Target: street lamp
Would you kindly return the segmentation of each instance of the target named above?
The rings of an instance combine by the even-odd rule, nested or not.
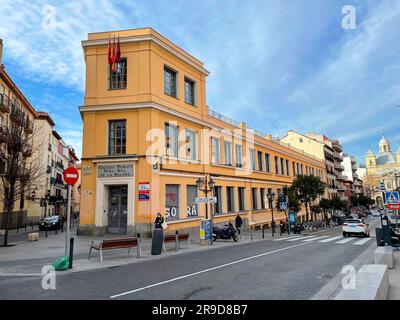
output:
[[[270,189],[267,195],[267,197],[269,201],[269,205],[272,211],[272,237],[274,237],[275,231],[275,226],[274,215],[273,206],[273,202],[275,198],[275,193],[273,192],[271,193]]]
[[[203,178],[205,179],[199,178],[196,181],[196,185],[199,190],[205,193],[206,197],[208,196],[208,193],[212,192],[214,188],[215,184],[214,180],[211,179],[211,177],[209,181],[207,177]],[[208,219],[208,204],[206,204],[206,219]],[[202,189],[202,188],[204,184],[206,188]]]

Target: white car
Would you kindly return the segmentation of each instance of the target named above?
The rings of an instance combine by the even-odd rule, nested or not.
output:
[[[346,219],[343,225],[342,226],[343,235],[344,237],[352,235],[361,235],[365,237],[369,237],[370,235],[370,231],[368,227],[369,225],[365,223],[362,219],[358,219],[350,218],[351,219]]]

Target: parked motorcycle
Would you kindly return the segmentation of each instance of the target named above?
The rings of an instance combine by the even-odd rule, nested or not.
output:
[[[218,239],[233,239],[236,243],[238,240],[237,231],[235,227],[234,227],[232,223],[228,223],[230,224],[226,225],[222,228],[214,226],[213,227],[213,241],[215,241]]]

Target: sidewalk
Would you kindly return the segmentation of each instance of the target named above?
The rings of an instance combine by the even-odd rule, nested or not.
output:
[[[180,243],[180,248],[175,253],[175,243],[166,244],[167,253],[163,253],[158,256],[151,256],[151,239],[143,238],[141,243],[142,253],[141,258],[136,258],[136,248],[132,249],[128,257],[126,249],[107,251],[103,253],[103,262],[100,262],[98,251],[93,250],[90,261],[87,258],[91,242],[96,240],[118,238],[122,236],[118,235],[109,235],[101,237],[77,236],[74,229],[70,236],[75,238],[74,249],[74,258],[73,269],[66,272],[74,272],[113,267],[168,257],[173,255],[204,250],[209,250],[251,242],[251,238],[255,241],[263,241],[262,230],[253,231],[253,237],[250,230],[243,231],[239,242],[236,243],[232,240],[218,240],[211,246],[201,246],[199,237],[190,239],[190,247],[184,242]],[[41,272],[41,268],[45,265],[50,264],[60,257],[64,255],[65,245],[65,232],[56,234],[52,231],[45,239],[42,232],[38,241],[32,242],[27,242],[27,233],[25,239],[17,242],[14,242],[15,246],[5,248],[0,246],[0,274]],[[264,229],[264,240],[273,240],[271,230]],[[276,239],[282,238],[278,232],[274,235]],[[283,237],[289,237],[286,233]]]
[[[392,269],[388,269],[389,273],[389,283],[388,300],[400,300],[400,250],[394,250],[394,268]]]

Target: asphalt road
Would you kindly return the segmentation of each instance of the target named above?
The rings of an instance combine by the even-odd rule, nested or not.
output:
[[[82,272],[63,274],[57,274],[56,290],[42,290],[41,279],[14,277],[0,279],[0,299],[158,299],[162,300],[179,299],[311,299],[327,282],[340,272],[343,266],[349,264],[370,246],[375,245],[375,239],[351,238],[345,243],[337,243],[343,240],[340,227],[335,229],[319,232],[312,238],[305,236],[275,241],[269,240],[243,244],[235,244],[222,248],[187,253],[149,261],[141,261],[135,264],[112,268]],[[379,219],[371,217],[368,222],[372,231]]]

